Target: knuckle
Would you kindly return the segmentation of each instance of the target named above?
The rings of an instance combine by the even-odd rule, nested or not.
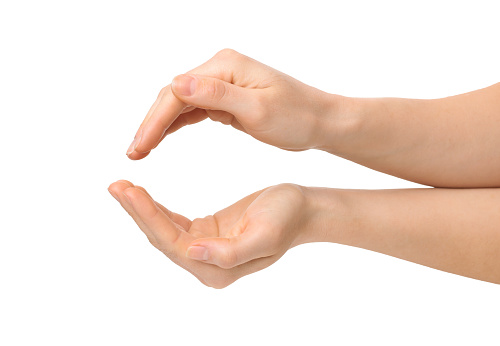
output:
[[[269,102],[268,97],[265,92],[266,91],[258,90],[259,89],[255,90],[255,93],[252,98],[253,102],[252,106],[257,109],[262,110],[266,108]]]
[[[156,240],[153,238],[149,236],[147,236],[147,238],[150,244],[154,246],[156,248],[158,248],[158,244]]]
[[[235,262],[232,258],[224,256],[225,257],[220,258],[218,262],[218,266],[224,269],[229,269],[234,267],[235,266]]]
[[[208,285],[206,286],[217,289],[222,289],[228,286],[228,285],[221,281],[209,281]]]
[[[167,86],[163,87],[160,91],[158,95],[158,98],[162,97],[162,95],[164,95],[170,88],[170,86]]]
[[[240,55],[236,50],[229,48],[224,48],[216,53],[215,56],[215,57],[220,58],[235,58],[239,56]]]
[[[233,122],[233,118],[234,118],[230,113],[226,113],[220,116],[219,122],[220,122],[225,125],[229,125]]]
[[[195,224],[203,224],[205,222],[205,218],[196,218],[194,219],[193,219],[192,223]]]
[[[202,230],[207,227],[207,222],[206,218],[195,218],[191,223],[191,228],[198,229],[198,230]]]
[[[144,219],[148,218],[149,220],[153,220],[158,218],[160,214],[160,210],[156,205],[156,208],[154,209],[149,213],[146,216],[146,213]]]
[[[215,223],[215,219],[213,215],[208,215],[206,216],[202,219],[205,224],[209,226],[209,225],[213,225]]]
[[[206,280],[199,276],[193,273],[193,274],[204,286],[211,287]]]
[[[228,275],[221,273],[219,275],[215,275],[208,278],[203,279],[204,284],[209,287],[217,289],[222,289],[230,285],[230,284],[235,281],[231,279]]]
[[[280,249],[283,245],[283,243],[285,239],[285,233],[287,232],[283,232],[281,229],[272,229],[270,233],[269,232],[269,237],[267,246],[265,247],[266,253],[269,256],[276,254]]]
[[[269,113],[268,106],[267,98],[263,95],[261,94],[257,94],[254,99],[254,103],[252,106],[252,111],[249,118],[253,125],[260,125],[264,123],[268,118]]]
[[[281,190],[291,193],[291,194],[302,195],[303,192],[302,187],[296,184],[290,183],[281,183],[275,186]]]
[[[202,89],[207,95],[214,103],[220,102],[221,100],[227,96],[228,92],[228,88],[226,88],[225,84],[221,82],[214,79],[210,79],[208,80],[203,80],[202,83]]]

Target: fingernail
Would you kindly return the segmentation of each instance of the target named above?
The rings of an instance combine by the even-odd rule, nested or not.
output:
[[[141,131],[138,133],[136,138],[134,139],[135,143],[133,150],[135,151],[135,150],[139,145],[141,142],[143,132],[141,128]]]
[[[142,136],[142,131],[140,131],[136,137],[132,142],[127,151],[127,156],[131,154],[137,147],[140,143]]]
[[[108,190],[113,197],[117,200],[118,200],[118,198],[116,194],[110,190]]]
[[[208,250],[206,247],[200,246],[190,246],[187,250],[186,256],[192,259],[197,260],[205,261],[208,260],[209,254],[208,255]]]
[[[126,154],[127,156],[131,154],[134,150],[135,149],[136,139],[134,139],[128,149]]]
[[[125,200],[132,206],[133,206],[133,205],[130,198],[127,194],[126,192],[128,192],[126,191],[132,188],[127,188],[129,189],[125,189],[122,194],[123,194]]]
[[[194,78],[190,76],[186,75],[181,75],[176,77],[175,77],[173,81],[172,82],[172,88],[175,93],[181,95],[186,96],[190,96],[194,94],[196,85],[196,82]]]

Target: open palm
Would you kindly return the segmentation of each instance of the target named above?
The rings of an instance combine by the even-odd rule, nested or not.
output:
[[[254,193],[244,198],[227,208],[207,217],[191,220],[166,208],[153,200],[146,190],[127,181],[121,180],[112,184],[109,188],[110,192],[131,216],[148,238],[151,243],[174,262],[190,272],[206,285],[217,288],[225,287],[239,278],[267,267],[279,259],[289,248],[298,244],[300,231],[306,227],[304,223],[305,199],[300,186],[289,184],[278,185]]]

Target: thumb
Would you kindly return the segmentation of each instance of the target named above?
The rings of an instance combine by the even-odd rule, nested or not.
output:
[[[195,106],[201,108],[226,111],[235,115],[239,114],[243,114],[250,109],[256,109],[251,107],[255,101],[251,89],[243,88],[216,78],[190,74],[184,74],[174,78],[171,86],[173,94],[186,104]]]
[[[203,238],[193,241],[189,246],[186,253],[187,257],[207,263],[213,264],[225,269],[229,269],[258,258],[265,257],[273,255],[274,246],[267,240],[262,237],[262,235],[255,232],[246,232],[241,235],[229,238]]]

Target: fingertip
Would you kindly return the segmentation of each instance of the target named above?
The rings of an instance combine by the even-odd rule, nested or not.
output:
[[[131,187],[135,186],[134,185],[134,184],[127,180],[121,179],[115,182],[118,183],[125,184]]]
[[[169,88],[162,96],[154,110],[148,118],[150,119],[142,126],[140,133],[137,137],[133,146],[134,149],[128,155],[130,159],[135,160],[141,159],[149,154],[150,151],[160,142],[163,135],[173,122],[186,107],[186,104],[173,95]]]
[[[114,182],[110,184],[107,189],[109,189],[107,190],[111,193],[114,188],[114,187],[116,183],[117,182]]]
[[[116,183],[112,183],[108,188],[108,192],[117,200],[118,200],[118,196],[114,190],[114,184]]]
[[[118,195],[124,188],[129,187],[134,185],[130,182],[125,180],[119,180],[109,185],[108,190],[109,191],[111,195],[117,199]]]
[[[144,152],[143,152],[134,151],[129,154],[126,156],[130,159],[134,161],[143,159],[144,158],[149,155],[150,151]]]

